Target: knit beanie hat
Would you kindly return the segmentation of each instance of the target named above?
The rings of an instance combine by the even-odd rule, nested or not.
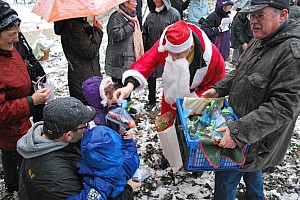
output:
[[[61,135],[66,132],[74,130],[78,125],[87,123],[93,120],[96,114],[95,109],[89,106],[85,106],[82,102],[77,99],[73,97],[66,97],[62,98],[59,98],[51,100],[46,105],[43,110],[44,126],[48,132],[48,134],[56,133]]]
[[[0,32],[2,32],[16,25],[18,25],[22,22],[21,21],[18,17],[17,12],[13,9],[12,9],[8,3],[4,1],[0,1]]]
[[[187,23],[181,20],[165,28],[161,36],[159,43],[158,51],[160,52],[169,51],[173,53],[180,53],[186,50],[190,47],[192,46],[193,42],[192,30],[188,27]]]

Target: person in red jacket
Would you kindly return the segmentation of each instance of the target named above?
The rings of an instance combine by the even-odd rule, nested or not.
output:
[[[158,66],[160,64],[164,66],[164,72],[162,76],[163,84],[163,94],[161,110],[161,114],[171,111],[175,118],[176,112],[176,98],[183,97],[201,97],[202,93],[208,89],[214,84],[223,78],[226,74],[224,61],[216,46],[212,44],[205,33],[195,25],[180,20],[172,25],[166,27],[162,34],[160,39],[137,61],[126,71],[123,73],[122,80],[124,83],[125,87],[117,89],[114,94],[114,99],[120,99],[128,97],[134,89],[139,90],[148,83],[146,80],[150,75]]]
[[[0,148],[1,152],[5,186],[8,192],[18,191],[18,170],[22,162],[22,158],[16,150],[16,144],[19,138],[26,134],[31,125],[29,118],[34,112],[34,106],[36,105],[43,104],[49,100],[50,96],[50,89],[46,88],[39,90],[30,97],[32,84],[25,64],[20,55],[14,47],[13,44],[18,41],[19,28],[21,21],[18,17],[16,11],[11,8],[8,3],[0,0]]]

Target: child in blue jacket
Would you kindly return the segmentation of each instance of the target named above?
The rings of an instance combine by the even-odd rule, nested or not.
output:
[[[137,151],[136,144],[132,138],[132,132],[129,131],[126,135],[122,136],[110,128],[105,126],[96,126],[84,134],[81,144],[82,161],[78,162],[79,170],[79,174],[83,174],[83,184],[84,188],[79,194],[71,196],[66,200],[74,200],[91,199],[104,200],[118,196],[124,189],[127,184],[128,180],[130,180],[139,166],[139,162],[140,162]]]

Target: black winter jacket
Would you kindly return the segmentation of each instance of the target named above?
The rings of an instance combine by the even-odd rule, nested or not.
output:
[[[245,43],[247,43],[248,45],[249,42],[253,37],[252,31],[251,30],[250,23],[246,16],[248,14],[239,12],[232,23],[231,30],[231,47],[238,49]]]
[[[283,160],[291,139],[300,108],[300,48],[300,25],[297,21],[290,20],[289,24],[284,24],[274,33],[267,38],[261,40],[255,39],[251,40],[246,50],[242,55],[237,64],[236,70],[229,74],[214,86],[220,96],[224,96],[229,95],[229,102],[239,119],[228,126],[232,137],[240,147],[245,144],[251,144],[246,157],[246,161],[243,171],[253,171],[270,167],[277,165]]]
[[[81,160],[81,156],[78,148],[73,144],[69,144],[69,145],[59,150],[55,151],[36,157],[29,159],[24,159],[20,172],[20,191],[19,198],[23,200],[60,200],[65,199],[75,194],[79,193],[83,189],[82,185],[81,178],[78,173],[77,163]],[[26,187],[27,190],[22,189]]]
[[[61,36],[61,41],[64,53],[68,62],[68,83],[70,94],[70,96],[75,97],[83,102],[83,103],[87,104],[81,89],[83,81],[93,76],[101,76],[100,70],[99,57],[99,49],[102,41],[103,33],[99,28],[91,26],[88,22],[86,18],[75,18],[54,22],[54,29],[56,34]]]

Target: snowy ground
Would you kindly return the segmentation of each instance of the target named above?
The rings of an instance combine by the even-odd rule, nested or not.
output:
[[[158,100],[157,108],[150,112],[146,112],[143,108],[147,100],[147,88],[138,94],[133,94],[134,107],[139,111],[136,117],[138,125],[138,131],[135,138],[137,141],[138,148],[142,164],[150,167],[155,170],[155,174],[144,182],[142,187],[135,193],[135,199],[150,200],[177,200],[193,199],[197,200],[208,199],[213,199],[214,177],[213,172],[205,172],[200,178],[198,173],[186,172],[179,172],[175,173],[169,168],[162,170],[160,167],[161,150],[159,150],[159,140],[155,130],[153,121],[159,112],[159,106],[160,98]],[[275,168],[273,172],[269,172],[264,174],[265,191],[266,199],[273,200],[300,200],[300,143],[300,118],[296,126],[289,150],[283,163],[279,166]],[[47,24],[38,17],[31,14],[30,11],[32,4],[16,4],[11,0],[9,2],[17,11],[24,23],[28,21],[32,31],[37,25],[47,30],[39,34],[38,41],[42,42],[46,46],[53,43],[56,45],[51,48],[50,56],[48,60],[42,62],[43,67],[49,75],[48,81],[55,84],[55,93],[56,97],[68,96],[67,75],[67,62],[63,53],[59,38],[48,31],[49,27],[51,28],[53,24]],[[3,180],[2,166],[0,162],[0,199],[18,199],[17,194],[10,196],[5,193]],[[105,52],[107,41],[107,36],[105,32],[102,44],[100,50],[100,64],[103,70],[104,65]],[[160,97],[162,87],[161,80],[158,83],[158,97]],[[243,194],[245,185],[241,182],[238,191]],[[33,41],[33,48],[35,42]]]

